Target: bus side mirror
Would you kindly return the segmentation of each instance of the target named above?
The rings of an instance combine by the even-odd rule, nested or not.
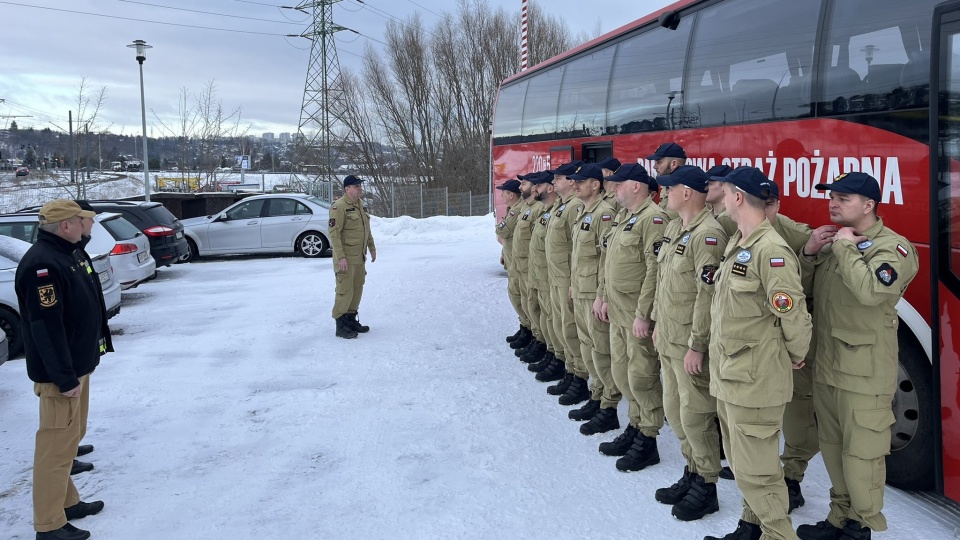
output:
[[[679,14],[675,11],[671,10],[663,13],[659,16],[658,21],[660,26],[672,30],[677,30],[680,20]]]

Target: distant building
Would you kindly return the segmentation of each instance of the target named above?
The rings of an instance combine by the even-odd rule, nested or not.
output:
[[[262,139],[266,141],[272,141],[276,138],[275,137],[274,133],[268,133],[263,133],[262,135]]]
[[[289,142],[291,139],[291,134],[289,133],[280,133],[279,136],[279,140],[282,142]]]

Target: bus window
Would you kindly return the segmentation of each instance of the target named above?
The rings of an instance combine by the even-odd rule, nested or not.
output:
[[[565,66],[562,66],[540,73],[531,78],[527,89],[522,118],[521,134],[525,140],[543,140],[556,138],[557,128],[557,107],[560,89],[564,74]]]
[[[658,27],[626,39],[618,45],[610,83],[607,117],[607,134],[631,133],[679,128],[684,127],[682,113],[683,109],[682,78],[684,61],[693,17],[680,19],[678,28],[674,30]]]
[[[496,144],[515,142],[521,133],[521,123],[523,110],[524,98],[527,88],[528,80],[523,80],[502,89],[497,100],[493,131],[494,140]]]
[[[606,123],[606,108],[608,86],[611,66],[615,51],[615,47],[608,47],[590,55],[576,59],[567,65],[560,91],[557,124],[561,137],[598,136],[603,134]]]
[[[844,114],[921,107],[927,107],[929,98],[930,27],[929,13],[939,0],[919,0],[907,3],[896,0],[845,0],[833,3],[833,12],[828,15],[826,27],[827,45],[821,71],[823,98],[817,113],[821,115]]]
[[[796,118],[810,115],[811,91],[811,69],[819,12],[819,2],[797,2],[789,0],[729,0],[704,9],[699,13],[700,21],[694,34],[692,60],[688,73],[688,81],[701,81],[687,86],[684,110],[694,123],[692,127],[703,127]]]

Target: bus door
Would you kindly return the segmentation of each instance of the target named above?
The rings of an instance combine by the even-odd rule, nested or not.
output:
[[[960,501],[960,0],[938,5],[934,12],[931,59],[930,169],[931,199],[931,214],[931,245],[932,249],[931,280],[933,292],[931,316],[934,348],[934,372],[939,381],[941,425],[942,473],[936,476],[943,484],[937,486],[945,496]]]
[[[583,144],[581,153],[583,161],[589,163],[597,163],[605,159],[613,157],[613,141],[608,142],[594,143],[587,143]]]

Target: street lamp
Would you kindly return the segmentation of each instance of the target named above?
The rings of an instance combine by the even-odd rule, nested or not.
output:
[[[136,49],[136,59],[139,63],[139,67],[141,98],[142,126],[143,134],[143,157],[144,187],[145,201],[150,202],[150,186],[149,165],[147,145],[147,133],[145,111],[144,86],[143,81],[143,63],[146,57],[145,54],[146,49],[153,48],[143,40],[134,40],[134,42],[126,47]]]

